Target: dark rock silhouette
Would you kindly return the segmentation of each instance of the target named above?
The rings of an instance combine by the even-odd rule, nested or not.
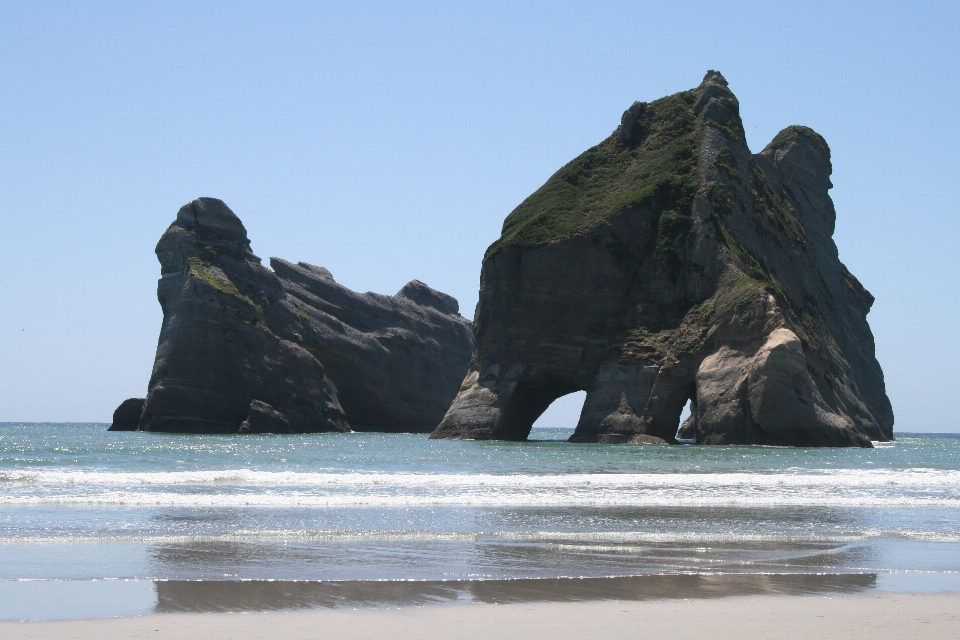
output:
[[[139,422],[145,402],[145,398],[131,398],[122,402],[114,412],[112,423],[107,431],[133,431],[137,430]]]
[[[285,317],[294,323],[283,330],[297,333],[304,346],[323,363],[327,374],[336,384],[339,399],[351,428],[360,431],[428,432],[437,426],[458,390],[473,351],[472,323],[459,315],[457,300],[416,280],[408,283],[394,296],[355,292],[335,282],[328,270],[303,263],[294,264],[272,257],[271,265],[279,278],[285,294],[282,305],[288,312]]]
[[[822,137],[806,127],[787,127],[760,154],[751,154],[746,145],[737,101],[720,74],[711,70],[698,88],[628,109],[614,134],[561,169],[505,219],[502,235],[485,254],[475,323],[476,353],[460,392],[432,438],[525,439],[534,421],[558,397],[581,389],[588,392],[572,442],[674,443],[682,410],[689,399],[693,412],[680,436],[711,445],[740,443],[823,446],[871,446],[871,440],[891,440],[893,416],[866,316],[874,299],[839,260],[833,237],[835,213],[830,196],[830,151]]]
[[[470,322],[458,315],[456,300],[413,280],[395,296],[356,293],[336,283],[325,268],[271,259],[276,272],[264,267],[251,250],[243,224],[221,200],[203,197],[182,207],[175,222],[165,232],[155,249],[162,268],[157,292],[164,316],[149,392],[137,423],[138,430],[202,433],[292,433],[361,430],[429,432],[439,423],[467,368],[473,346]]]

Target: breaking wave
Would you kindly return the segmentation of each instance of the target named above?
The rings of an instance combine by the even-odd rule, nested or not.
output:
[[[235,469],[176,472],[133,472],[44,470],[0,471],[0,505],[94,505],[210,507],[513,507],[598,507],[621,506],[646,507],[772,507],[779,506],[878,507],[940,506],[960,507],[960,471],[927,469],[899,470],[830,469],[826,470],[792,469],[777,473],[729,473],[507,474],[330,473]]]

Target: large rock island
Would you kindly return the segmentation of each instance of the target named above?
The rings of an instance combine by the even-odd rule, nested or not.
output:
[[[476,352],[460,391],[432,438],[525,439],[538,416],[559,396],[583,389],[587,395],[572,442],[676,443],[680,414],[689,400],[692,412],[679,436],[699,443],[866,447],[892,438],[893,415],[866,316],[874,299],[840,261],[832,237],[836,215],[830,195],[831,154],[824,139],[806,126],[784,128],[758,155],[747,148],[737,100],[720,74],[711,70],[698,88],[627,109],[613,135],[567,164],[507,217],[500,238],[485,252],[475,324]]]
[[[155,249],[162,268],[157,294],[164,314],[155,363],[146,400],[126,400],[116,411],[111,429],[203,433],[290,433],[360,430],[427,433],[436,427],[457,392],[473,351],[471,323],[459,315],[457,300],[418,281],[409,282],[394,296],[354,292],[337,283],[325,268],[271,258],[271,271],[252,253],[243,223],[220,199],[201,198],[183,206]]]

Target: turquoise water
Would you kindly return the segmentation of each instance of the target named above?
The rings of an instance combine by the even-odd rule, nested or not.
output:
[[[25,581],[226,581],[249,580],[347,581],[419,580],[431,581],[663,575],[770,574],[867,574],[908,576],[918,588],[940,581],[949,587],[960,569],[960,436],[905,434],[872,450],[747,447],[578,445],[565,442],[572,429],[538,429],[523,443],[432,441],[421,435],[361,434],[214,436],[108,432],[100,424],[1,424],[0,429],[0,588]]]

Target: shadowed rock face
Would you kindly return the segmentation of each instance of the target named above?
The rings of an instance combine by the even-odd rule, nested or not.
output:
[[[841,264],[832,236],[836,214],[830,197],[830,151],[822,137],[806,127],[785,128],[760,154],[751,154],[745,143],[738,103],[721,74],[710,71],[699,88],[628,109],[614,134],[561,169],[505,219],[502,236],[485,254],[475,323],[476,353],[460,391],[432,438],[525,439],[535,419],[558,397],[580,389],[588,392],[572,442],[675,443],[680,413],[689,399],[693,411],[680,436],[709,444],[742,443],[823,446],[861,446],[892,438],[893,416],[866,316],[874,299]]]
[[[457,300],[416,280],[407,284],[394,296],[355,292],[335,282],[327,270],[304,263],[294,264],[272,257],[271,264],[281,282],[285,295],[281,304],[287,311],[287,318],[297,320],[286,330],[296,333],[306,348],[322,362],[328,375],[336,384],[339,399],[351,428],[360,431],[429,432],[437,426],[458,390],[473,351],[472,325],[459,314]]]
[[[457,314],[457,301],[414,280],[394,296],[355,293],[336,283],[325,268],[272,259],[273,272],[253,254],[242,223],[220,199],[201,198],[183,207],[156,247],[162,270],[157,292],[164,316],[149,392],[138,422],[138,430],[204,433],[293,433],[360,430],[428,432],[436,426],[456,393],[474,347],[469,322]]]
[[[107,431],[134,431],[138,429],[139,420],[143,410],[145,398],[131,398],[122,402],[114,412],[112,423]]]

